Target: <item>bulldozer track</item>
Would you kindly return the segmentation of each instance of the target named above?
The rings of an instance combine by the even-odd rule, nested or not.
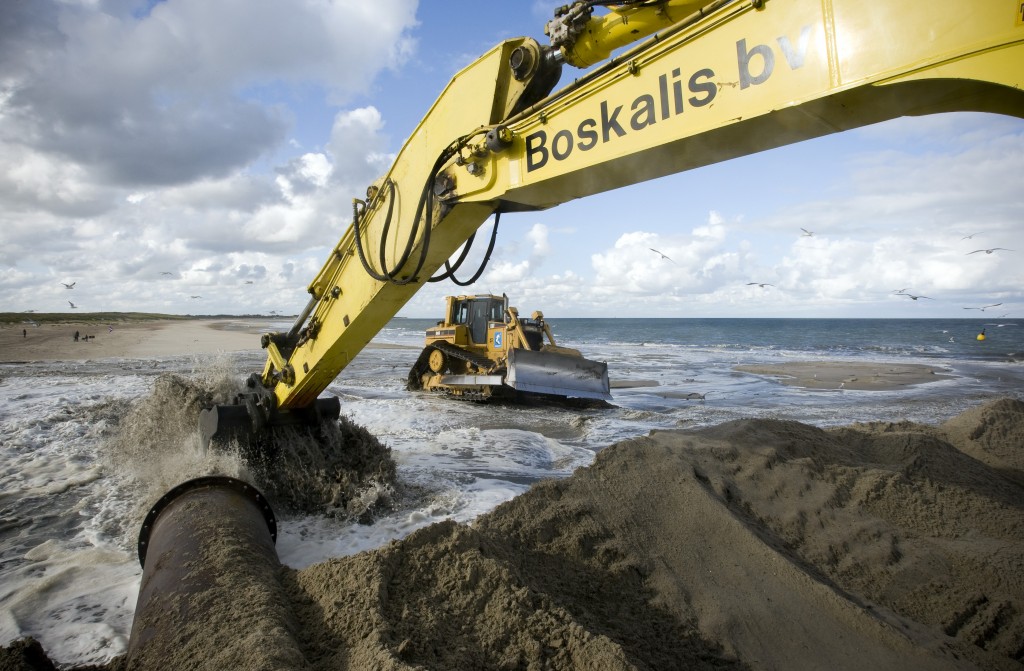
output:
[[[464,361],[474,365],[481,370],[488,370],[494,363],[486,357],[474,354],[459,347],[443,341],[439,341],[426,346],[422,351],[411,369],[407,379],[407,390],[418,390],[422,388],[421,381],[421,376],[429,371],[429,358],[431,351],[435,349],[443,352],[446,356]]]
[[[432,348],[440,350],[448,356],[454,358],[469,362],[482,370],[487,370],[494,364],[491,360],[484,356],[478,355],[446,342],[440,341],[431,344],[424,350],[427,351]]]

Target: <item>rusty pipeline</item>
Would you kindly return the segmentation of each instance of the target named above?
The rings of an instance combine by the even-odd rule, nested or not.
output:
[[[263,495],[252,485],[229,476],[208,476],[184,482],[163,495],[148,512],[139,534],[138,553],[143,572],[127,653],[128,669],[234,669],[249,668],[302,669],[308,666],[295,639],[296,625],[281,580],[282,568],[275,549],[277,528],[274,513]]]

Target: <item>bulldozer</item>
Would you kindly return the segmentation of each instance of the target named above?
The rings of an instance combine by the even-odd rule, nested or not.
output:
[[[521,318],[506,295],[447,296],[445,318],[426,330],[424,348],[408,374],[407,388],[441,393],[464,400],[486,401],[490,399],[525,400],[611,399],[607,363],[588,360],[577,350],[558,345],[541,311],[534,311],[529,318]]]

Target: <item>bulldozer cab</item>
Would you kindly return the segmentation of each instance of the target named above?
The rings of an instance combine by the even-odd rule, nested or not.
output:
[[[465,326],[468,330],[471,341],[475,344],[482,345],[487,343],[489,326],[495,322],[505,324],[505,312],[507,305],[507,298],[487,295],[489,296],[462,296],[453,298],[450,319],[450,324]]]

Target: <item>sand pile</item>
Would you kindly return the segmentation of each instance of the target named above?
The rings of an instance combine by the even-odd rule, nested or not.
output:
[[[1024,402],[1000,399],[939,425],[871,424],[824,430],[789,421],[741,420],[699,430],[660,431],[603,449],[593,465],[566,479],[541,483],[468,526],[442,522],[379,550],[282,573],[282,584],[290,597],[304,669],[1022,669],[1024,657]],[[195,662],[174,668],[204,668]]]

